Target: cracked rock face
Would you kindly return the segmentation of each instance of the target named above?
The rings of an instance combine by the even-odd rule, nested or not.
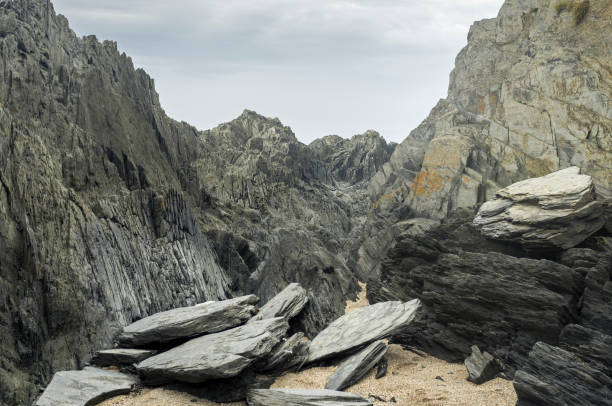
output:
[[[538,178],[528,179],[514,184],[498,191],[495,198],[486,202],[481,206],[473,223],[487,237],[521,244],[524,248],[535,250],[558,249],[568,249],[577,245],[602,228],[605,222],[603,216],[603,205],[596,198],[591,176],[580,174],[580,168],[572,167]]]

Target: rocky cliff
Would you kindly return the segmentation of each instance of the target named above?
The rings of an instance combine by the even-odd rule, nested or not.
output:
[[[264,302],[291,282],[298,281],[310,292],[309,306],[295,323],[312,335],[343,312],[345,298],[357,290],[356,280],[346,265],[351,237],[365,220],[362,198],[351,192],[354,182],[365,182],[388,158],[386,143],[380,138],[359,149],[369,158],[343,161],[344,175],[335,174],[334,160],[298,142],[291,130],[276,119],[268,119],[248,110],[236,120],[205,132],[167,117],[160,105],[153,81],[110,41],[100,42],[93,36],[77,38],[64,16],[56,15],[49,1],[41,0],[0,1],[0,252],[0,403],[27,404],[56,370],[81,367],[97,349],[108,346],[120,327],[155,312],[209,300],[222,299],[242,293],[256,293]],[[367,186],[359,185],[362,196]]]

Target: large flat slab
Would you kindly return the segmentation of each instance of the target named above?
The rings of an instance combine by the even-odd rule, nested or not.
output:
[[[342,390],[356,383],[372,369],[381,359],[386,354],[388,347],[384,341],[376,341],[361,351],[351,356],[341,363],[337,370],[328,380],[325,388],[332,390]]]
[[[390,336],[394,332],[410,324],[414,318],[421,305],[419,299],[414,300],[404,303],[398,301],[384,302],[364,307],[341,317],[332,323],[312,340],[309,351],[308,362],[312,362],[340,355],[380,339]]]
[[[116,348],[116,349],[103,350],[96,353],[92,359],[91,364],[102,367],[109,366],[118,366],[131,365],[142,361],[156,354],[158,352],[153,350],[133,349]]]
[[[90,367],[86,367],[83,371],[62,371],[55,374],[52,380],[36,403],[36,406],[83,406],[96,404],[108,398],[122,394],[129,393],[133,385],[137,383],[137,379],[131,376],[122,373]]]
[[[196,338],[168,351],[147,359],[136,366],[139,373],[150,383],[161,383],[175,380],[190,383],[198,383],[213,379],[234,377],[240,373],[252,364],[270,354],[285,335],[289,327],[287,322],[283,317],[258,321],[229,330]]]
[[[248,406],[372,406],[373,404],[367,400],[356,394],[351,393],[327,390],[278,389],[255,389],[248,392],[247,400]]]
[[[253,305],[259,300],[254,294],[227,300],[202,303],[194,306],[178,308],[163,312],[157,313],[137,321],[125,327],[119,337],[119,343],[123,346],[140,346],[167,342],[182,338],[187,338],[209,333],[213,333],[229,329],[245,323],[255,312]]]
[[[289,319],[300,313],[308,301],[307,291],[297,283],[292,283],[266,303],[259,311],[257,315],[252,318],[249,322],[270,318],[283,317]]]

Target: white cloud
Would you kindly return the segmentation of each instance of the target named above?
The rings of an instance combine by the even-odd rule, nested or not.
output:
[[[272,116],[277,116],[293,128],[299,138],[305,141],[330,133],[350,136],[370,128],[378,129],[386,138],[401,141],[426,115],[438,98],[445,96],[448,78],[456,54],[464,44],[472,20],[495,16],[503,0],[260,0],[129,0],[108,0],[103,3],[92,0],[54,0],[56,11],[66,15],[78,35],[96,33],[99,38],[118,40],[119,48],[132,56],[136,64],[144,67],[155,79],[162,103],[171,116],[190,122],[201,128],[208,128],[239,114],[243,108],[251,108]]]

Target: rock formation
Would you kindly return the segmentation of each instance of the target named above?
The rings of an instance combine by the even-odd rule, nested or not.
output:
[[[602,202],[596,199],[591,177],[580,173],[580,168],[572,167],[538,178],[524,180],[497,191],[495,198],[486,202],[481,206],[473,223],[486,236],[495,239],[519,243],[527,249],[535,250],[558,249],[569,249],[579,244],[603,227],[604,223]]]
[[[499,367],[497,361],[487,352],[482,353],[477,346],[473,346],[471,354],[464,362],[469,375],[468,380],[477,384],[481,384],[495,378],[495,377],[499,371]]]

